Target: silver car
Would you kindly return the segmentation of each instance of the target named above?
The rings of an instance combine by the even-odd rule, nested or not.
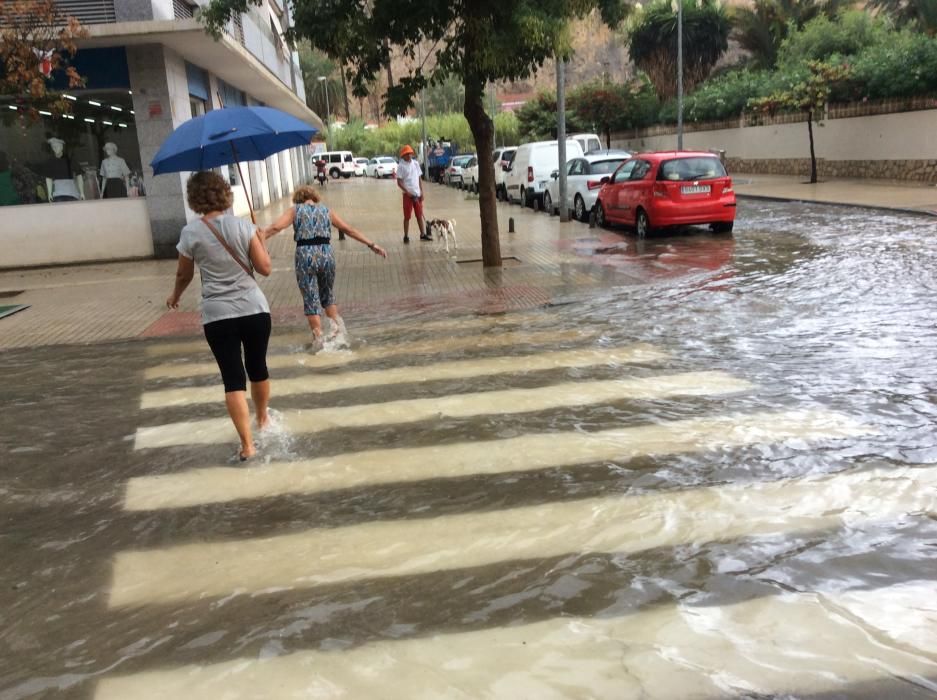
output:
[[[626,150],[607,150],[592,153],[567,161],[567,198],[566,207],[578,221],[587,221],[602,185],[601,181],[602,177],[611,175],[623,161],[632,155]],[[554,171],[543,195],[543,209],[551,215],[559,212],[559,171]]]

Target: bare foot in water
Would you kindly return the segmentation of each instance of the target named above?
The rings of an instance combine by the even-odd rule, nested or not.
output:
[[[256,455],[256,447],[252,444],[246,445],[242,445],[238,455],[241,461],[245,461]]]
[[[258,415],[256,418],[258,429],[262,431],[270,425],[270,419],[269,415],[266,411],[262,416]]]

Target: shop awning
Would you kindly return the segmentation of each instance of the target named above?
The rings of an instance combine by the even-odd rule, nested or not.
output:
[[[141,21],[90,25],[86,27],[90,35],[78,41],[79,47],[100,47],[157,44],[164,45],[192,64],[203,67],[228,84],[243,91],[268,106],[279,109],[309,123],[319,130],[325,130],[324,122],[266,66],[236,40],[226,34],[216,41],[207,34],[196,19]],[[296,80],[302,80],[302,75],[297,66]]]

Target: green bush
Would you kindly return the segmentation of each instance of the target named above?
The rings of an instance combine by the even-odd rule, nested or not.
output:
[[[893,32],[888,41],[868,48],[852,60],[853,77],[850,95],[836,95],[841,99],[845,97],[877,99],[895,97],[905,97],[937,93],[937,39],[909,31]]]
[[[844,12],[835,20],[821,16],[807,23],[802,30],[791,33],[782,43],[778,55],[778,67],[782,70],[788,70],[811,60],[828,61],[835,56],[853,56],[872,46],[888,43],[895,32],[887,20],[873,16],[866,12],[857,10]]]

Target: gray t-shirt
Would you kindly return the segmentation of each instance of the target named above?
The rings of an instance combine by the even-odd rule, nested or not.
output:
[[[203,325],[225,319],[252,315],[269,311],[268,302],[258,285],[231,256],[200,218],[189,223],[183,228],[177,248],[179,253],[194,260],[199,269],[201,280],[202,303],[201,308]],[[241,261],[250,266],[249,254],[250,242],[256,228],[253,224],[229,214],[210,220],[226,242],[238,255]]]

